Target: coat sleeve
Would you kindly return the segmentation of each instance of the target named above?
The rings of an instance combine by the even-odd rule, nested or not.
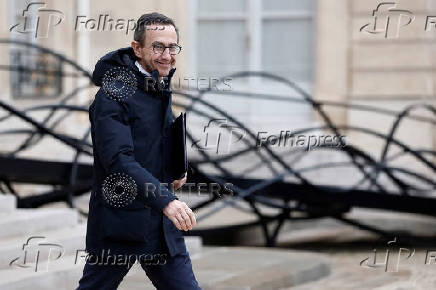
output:
[[[146,169],[141,166],[135,159],[134,154],[134,148],[130,125],[128,121],[129,111],[127,104],[120,101],[113,100],[106,96],[104,92],[100,89],[95,98],[95,105],[92,113],[90,109],[90,118],[94,126],[94,131],[95,147],[98,155],[107,176],[113,173],[123,173],[133,178],[137,186],[137,194],[146,205],[160,212],[164,209],[169,202],[178,198],[166,187]]]

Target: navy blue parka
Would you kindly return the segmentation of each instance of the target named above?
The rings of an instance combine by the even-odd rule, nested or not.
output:
[[[92,254],[132,254],[167,253],[173,256],[186,250],[182,232],[163,214],[163,210],[169,202],[177,198],[163,183],[172,183],[171,163],[169,159],[170,137],[169,127],[174,120],[172,115],[170,81],[175,69],[172,69],[163,86],[159,85],[157,70],[152,72],[152,78],[148,78],[138,70],[135,64],[137,59],[131,47],[116,50],[105,55],[97,62],[93,75],[93,82],[100,87],[89,109],[89,115],[94,154],[93,185],[89,206],[89,214],[87,223],[86,250]],[[117,192],[108,192],[115,188],[107,186],[118,184]],[[114,197],[119,203],[115,203],[104,194]]]

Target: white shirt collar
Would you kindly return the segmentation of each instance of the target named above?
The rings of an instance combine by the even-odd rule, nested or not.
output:
[[[149,77],[151,77],[151,74],[144,69],[139,63],[138,61],[135,61],[135,64],[138,68],[140,72]],[[161,83],[164,82],[162,78],[160,81]]]
[[[149,73],[140,65],[138,61],[135,61],[135,65],[138,67],[139,71],[147,76],[151,76],[151,74]]]

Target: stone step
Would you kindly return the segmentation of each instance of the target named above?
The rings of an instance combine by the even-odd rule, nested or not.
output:
[[[0,197],[0,213],[7,213],[11,212],[16,209],[16,198],[14,195],[10,194],[1,194]]]
[[[22,267],[14,267],[0,271],[0,289],[16,290],[33,289],[35,290],[40,289],[74,289],[78,286],[78,282],[82,274],[84,263],[81,263],[81,260],[76,261],[75,255],[70,255],[68,256],[63,256],[56,260],[45,261],[38,263],[38,268],[35,270],[35,265],[30,265],[26,268]]]
[[[366,290],[370,290],[375,289],[384,285],[388,285],[394,281],[399,278],[392,275],[369,275],[369,272],[367,276],[363,277],[361,273],[354,271],[342,271],[323,279],[305,284],[293,287],[283,288],[279,290],[319,290],[317,289],[332,290],[340,289],[349,290],[359,289]],[[394,288],[385,288],[388,289],[396,289]],[[403,289],[408,289],[406,288],[400,288]]]
[[[316,220],[294,221],[287,222],[283,227],[283,229],[278,238],[278,245],[287,246],[294,244],[309,242],[320,242],[325,241],[341,243],[362,240],[377,240],[379,236],[372,232],[363,230],[331,218],[323,218]],[[431,217],[416,214],[400,213],[370,209],[362,209],[356,208],[345,216],[353,220],[369,226],[387,231],[398,232],[406,232],[413,235],[431,237],[436,237],[436,219]],[[262,239],[257,239],[258,244]]]
[[[4,212],[0,213],[0,228],[2,229],[0,232],[0,239],[21,236],[28,236],[37,234],[42,231],[47,230],[63,229],[77,225],[78,221],[78,214],[76,210],[67,208],[51,208],[49,209],[46,208],[42,209],[17,209],[9,213]]]
[[[316,290],[320,289],[327,290],[336,290],[338,289],[351,290],[357,289],[362,290],[426,289],[433,289],[435,281],[432,266],[424,263],[426,256],[425,251],[418,250],[410,259],[406,259],[402,258],[398,264],[395,256],[390,256],[388,270],[385,270],[385,265],[380,264],[378,267],[368,267],[360,265],[360,261],[365,258],[369,257],[373,254],[370,248],[366,251],[349,249],[342,248],[336,252],[330,253],[331,261],[331,271],[330,275],[319,280],[296,286],[283,288],[279,290]],[[382,263],[381,258],[378,263]]]
[[[264,289],[266,290],[292,286],[315,280],[328,275],[330,271],[328,259],[322,255],[301,251],[243,247],[223,247],[208,256],[206,252],[203,258],[198,260],[193,260],[194,268],[198,270],[198,278],[203,289]]]
[[[341,242],[346,242],[366,238],[372,239],[377,237],[375,234],[344,223],[332,218],[326,217],[325,218],[298,220],[289,220],[284,223],[280,230],[278,238],[278,245],[289,245],[304,242],[316,242],[325,240]],[[397,231],[408,232],[414,235],[431,237],[436,235],[436,218],[416,214],[400,213],[371,209],[354,208],[345,216],[351,219],[376,228],[388,231]],[[210,216],[205,219],[198,221],[196,229],[207,229],[240,224],[256,221],[256,215],[243,211],[237,208],[227,207]],[[265,246],[265,241],[264,236],[261,226],[256,226],[230,231],[225,234],[220,233],[219,237],[215,236],[208,237],[204,237],[203,241],[207,244],[209,240],[220,241],[227,245],[231,244],[253,246]],[[279,213],[274,209],[259,206],[261,212],[272,215]],[[195,213],[197,217],[201,215],[216,206],[210,206]],[[248,207],[242,202],[237,202],[237,206],[245,208]],[[191,197],[188,204],[198,202],[195,198]],[[271,232],[276,223],[269,224]]]
[[[328,275],[330,271],[329,261],[326,256],[302,251],[282,250],[278,249],[250,247],[203,247],[203,251],[199,254],[191,256],[194,272],[200,285],[203,290],[234,289],[278,289],[282,287],[289,287],[300,284],[319,279]],[[135,265],[128,274],[120,285],[119,289],[155,289],[139,265]]]
[[[0,240],[0,269],[6,269],[11,267],[10,262],[18,258],[20,258],[14,263],[23,264],[24,260],[24,255],[26,255],[26,263],[34,263],[38,253],[41,260],[51,255],[51,257],[55,256],[61,251],[65,255],[69,255],[82,254],[85,247],[86,224],[76,226],[57,230],[43,231],[31,236],[23,236]]]
[[[24,265],[21,258],[20,263],[9,266],[8,257],[0,256],[2,261],[7,261],[8,267],[0,270],[0,289],[75,289],[82,274],[86,254],[83,252],[76,254],[77,249],[84,249],[85,241],[85,224],[72,229],[53,232],[46,232],[47,242],[54,244],[55,241],[63,245],[63,253],[61,257],[57,256],[56,247],[53,253],[50,257],[47,252],[41,251],[38,265],[35,264],[35,259],[28,256],[27,262]],[[188,251],[194,255],[199,255],[201,252],[201,238],[197,237],[184,237]],[[16,254],[22,254],[21,249],[11,249]],[[7,242],[3,241],[0,244],[0,248]],[[9,242],[14,241],[11,238]],[[12,256],[12,254],[6,254]]]
[[[331,271],[330,275],[319,280],[293,287],[288,287],[280,290],[316,290],[320,289],[327,290],[347,289],[352,290],[356,289],[363,290],[375,290],[434,289],[436,284],[436,278],[434,274],[434,268],[435,264],[434,259],[431,258],[434,252],[432,247],[414,247],[413,245],[403,246],[393,244],[389,246],[390,252],[385,252],[388,249],[387,244],[380,244],[374,248],[374,243],[369,243],[367,247],[327,247],[323,246],[317,247],[317,251],[323,252],[329,255],[331,264]],[[362,264],[360,262],[369,258],[372,262]],[[377,265],[373,265],[374,257],[377,257]],[[409,253],[414,253],[410,256],[409,257]]]
[[[237,247],[233,248],[227,247],[207,247],[204,251],[191,256],[194,272],[203,290],[222,289],[276,289],[293,286],[319,279],[328,275],[330,271],[328,259],[322,255],[307,252],[260,248]],[[80,259],[76,260],[75,255],[65,255],[56,260],[45,261],[38,264],[37,272],[34,267],[23,268],[19,267],[0,270],[0,289],[16,290],[29,289],[43,289],[47,290],[54,289],[75,289],[82,274],[84,264],[84,260]],[[138,263],[136,263],[124,279],[119,288],[132,290],[139,289],[155,289]]]
[[[202,238],[198,236],[185,236],[185,242],[187,250],[190,254],[191,255],[195,255],[201,253],[203,245],[202,244]]]

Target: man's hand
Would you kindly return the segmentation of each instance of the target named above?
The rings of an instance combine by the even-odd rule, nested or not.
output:
[[[185,177],[183,179],[175,180],[173,182],[174,190],[177,190],[178,189],[186,183],[187,178],[186,174]]]
[[[182,202],[178,200],[173,200],[164,208],[163,212],[174,224],[179,230],[183,230],[185,231],[190,230],[196,225],[196,221],[195,216],[192,210],[187,206],[185,202]]]

